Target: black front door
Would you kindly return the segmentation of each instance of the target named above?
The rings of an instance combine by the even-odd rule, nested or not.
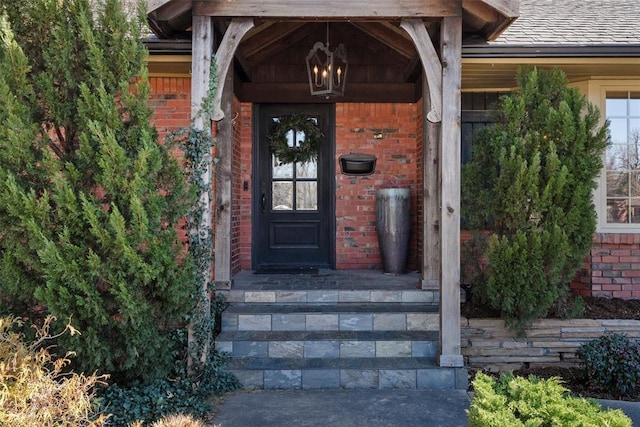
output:
[[[334,106],[329,104],[285,105],[270,104],[257,106],[255,111],[254,178],[253,239],[252,256],[254,269],[270,268],[301,268],[310,267],[333,268],[335,256],[334,179],[334,142]],[[314,119],[324,135],[318,154],[317,161],[288,163],[284,164],[271,152],[268,137],[281,118],[293,114],[304,114]],[[301,132],[289,132],[288,137],[289,145],[298,144],[305,139]]]

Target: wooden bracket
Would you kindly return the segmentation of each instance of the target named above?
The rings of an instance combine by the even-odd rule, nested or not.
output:
[[[442,118],[442,65],[438,56],[435,48],[422,20],[413,18],[411,19],[402,19],[400,27],[404,29],[412,39],[416,47],[425,71],[429,92],[431,109],[427,114],[427,119],[433,123],[439,123]]]
[[[254,22],[252,18],[234,18],[229,25],[224,35],[221,43],[215,55],[217,70],[217,82],[224,84],[225,78],[232,62],[237,48],[245,34],[254,26]],[[212,120],[219,121],[223,119],[225,115],[221,108],[222,93],[224,88],[222,85],[216,92],[214,99]]]

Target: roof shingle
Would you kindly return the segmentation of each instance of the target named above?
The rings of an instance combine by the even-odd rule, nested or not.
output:
[[[494,41],[491,45],[567,45],[640,44],[640,0],[521,0],[520,7],[520,17]]]

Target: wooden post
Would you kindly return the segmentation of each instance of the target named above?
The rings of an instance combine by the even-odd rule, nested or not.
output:
[[[441,135],[441,123],[434,123],[423,119],[423,236],[422,277],[422,289],[440,289],[440,192],[439,147]],[[423,82],[423,117],[427,117],[428,112],[432,109],[428,87],[429,83],[425,75]]]
[[[213,46],[213,28],[212,19],[207,16],[192,16],[192,70],[191,93],[191,109],[192,125],[194,129],[206,132],[211,132],[211,121],[202,113],[202,105],[209,87],[210,69]],[[196,309],[206,318],[210,312],[211,300],[209,291],[211,280],[211,257],[209,257],[197,266],[201,274],[205,279],[200,290],[201,294],[200,303]],[[192,230],[191,233],[197,233],[200,239],[206,241],[209,237],[211,226],[211,200],[208,192],[203,192],[198,202],[201,208],[200,226],[198,230]],[[212,168],[211,153],[209,152],[204,169],[201,174],[201,181],[210,187],[212,176]],[[204,342],[198,344],[202,346],[198,355],[200,364],[206,363],[211,345],[210,338]],[[203,331],[196,331],[192,322],[189,327],[189,343],[197,341],[196,335],[201,334]],[[190,360],[190,365],[194,362]]]
[[[464,365],[460,349],[460,188],[461,160],[460,153],[461,65],[462,19],[458,16],[443,18],[441,33],[441,54],[443,66],[442,95],[441,177],[441,253],[440,352],[439,361],[440,366],[460,367]]]
[[[215,174],[216,183],[215,206],[216,210],[215,219],[215,268],[214,272],[216,289],[229,289],[231,284],[231,234],[232,212],[232,166],[234,134],[233,123],[233,70],[231,66],[227,72],[224,80],[220,81],[219,91],[222,91],[220,107],[224,114],[225,119],[218,122],[218,129],[216,149],[217,162]]]
[[[215,200],[216,212],[214,252],[215,256],[215,284],[217,289],[229,289],[231,284],[231,234],[232,212],[232,167],[234,134],[233,127],[233,60],[236,50],[245,34],[254,26],[253,19],[247,18],[232,19],[226,31],[215,56],[219,86],[215,94],[213,102],[213,120],[218,121],[218,129],[216,153],[219,161],[216,166],[216,195]]]

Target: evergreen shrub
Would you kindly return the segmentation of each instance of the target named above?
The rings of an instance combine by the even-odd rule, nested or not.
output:
[[[568,298],[570,282],[591,247],[596,219],[592,195],[602,164],[601,156],[608,140],[606,125],[601,127],[599,111],[574,88],[569,88],[566,76],[558,69],[521,68],[517,74],[518,89],[500,100],[495,124],[485,127],[473,140],[472,161],[463,167],[462,203],[464,218],[474,237],[473,246],[487,265],[473,285],[473,295],[500,312],[509,327],[521,333],[534,320],[545,316],[555,303],[563,302]]]
[[[64,351],[76,351],[73,366],[83,372],[108,372],[116,382],[167,377],[174,362],[175,342],[171,337],[174,330],[187,324],[195,303],[195,272],[192,260],[179,240],[177,230],[195,198],[182,166],[172,153],[173,148],[158,141],[156,129],[150,124],[152,111],[149,104],[150,87],[145,60],[147,53],[139,38],[145,13],[132,20],[123,10],[122,0],[32,0],[24,2],[0,0],[0,278],[0,309],[36,319],[48,313],[70,321],[83,335],[62,335],[56,344]]]
[[[600,426],[619,427],[632,427],[632,421],[620,410],[603,410],[601,406],[594,401],[569,395],[567,389],[562,386],[559,378],[541,379],[531,375],[528,379],[503,373],[497,381],[479,371],[473,382],[474,394],[468,411],[469,427],[557,426],[571,427],[575,426],[594,427]]]
[[[638,384],[640,380],[640,342],[621,334],[612,334],[592,340],[582,345],[576,353],[579,359],[583,362],[588,382],[590,386],[598,390],[607,392],[615,396],[633,396],[637,394]]]

